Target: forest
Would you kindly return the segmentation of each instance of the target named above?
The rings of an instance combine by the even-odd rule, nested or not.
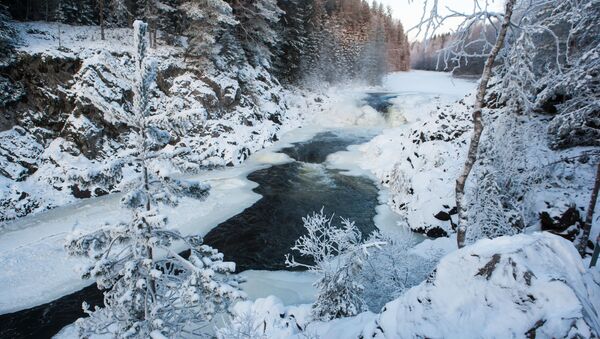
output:
[[[273,68],[275,74],[283,80],[293,83],[307,79],[318,81],[336,82],[354,78],[365,79],[376,84],[386,72],[409,70],[409,48],[402,24],[392,17],[390,10],[377,2],[369,3],[365,0],[311,0],[307,1],[289,0],[273,1],[269,0],[251,1],[191,1],[173,0],[169,1],[85,0],[26,0],[5,0],[5,4],[14,19],[25,21],[52,21],[76,25],[99,25],[103,27],[130,27],[134,19],[140,19],[149,23],[152,44],[182,45],[181,37],[186,37],[186,55],[200,62],[210,61],[227,65],[244,62]]]

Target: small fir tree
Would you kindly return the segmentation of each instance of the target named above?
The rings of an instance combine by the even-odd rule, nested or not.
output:
[[[139,133],[133,145],[134,153],[132,161],[138,162],[141,175],[137,183],[122,199],[122,204],[133,212],[130,222],[103,227],[89,234],[75,234],[68,239],[66,246],[71,255],[90,258],[94,262],[84,269],[83,278],[95,278],[100,289],[105,289],[104,308],[91,309],[84,303],[84,309],[91,317],[77,321],[82,337],[94,334],[108,334],[118,337],[131,337],[142,338],[166,336],[173,337],[200,335],[207,322],[211,321],[216,313],[225,312],[229,303],[243,297],[243,293],[237,289],[237,281],[227,276],[235,270],[235,263],[223,262],[223,255],[216,250],[203,244],[201,236],[184,236],[175,230],[166,228],[168,220],[158,212],[159,203],[176,206],[179,198],[184,196],[201,199],[208,195],[209,185],[175,179],[151,170],[150,164],[156,160],[168,160],[168,156],[160,150],[171,140],[168,132],[153,126],[148,118],[150,110],[149,97],[156,73],[153,63],[146,60],[147,46],[147,24],[137,20],[134,24],[136,53],[136,82],[134,88],[134,111],[129,122]],[[174,250],[175,244],[184,246],[187,259]]]

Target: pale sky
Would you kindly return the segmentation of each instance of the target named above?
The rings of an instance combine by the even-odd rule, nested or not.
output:
[[[391,6],[393,11],[394,17],[400,19],[405,29],[408,30],[416,25],[419,21],[423,13],[423,7],[426,0],[377,0],[387,6]],[[448,7],[458,11],[471,13],[473,9],[474,0],[439,0],[440,6],[439,4],[440,9]],[[489,0],[491,9],[495,11],[502,11],[503,4],[503,0]],[[416,31],[409,33],[409,40],[414,40]],[[445,31],[449,31],[453,28],[450,24]],[[446,11],[439,10],[443,13],[446,13]],[[430,4],[433,0],[429,0]]]

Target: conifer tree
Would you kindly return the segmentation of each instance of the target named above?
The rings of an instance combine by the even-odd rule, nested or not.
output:
[[[132,160],[139,165],[140,175],[136,184],[122,199],[123,206],[131,210],[133,216],[129,222],[105,226],[89,234],[73,234],[68,240],[66,246],[71,255],[92,258],[92,264],[84,269],[83,277],[96,279],[99,288],[104,289],[104,307],[91,310],[84,303],[84,309],[91,317],[77,321],[81,335],[86,337],[92,334],[107,334],[117,337],[178,337],[202,334],[203,327],[219,312],[226,312],[229,303],[244,296],[237,288],[237,281],[227,276],[235,270],[235,263],[223,262],[223,255],[210,247],[202,244],[201,236],[184,236],[175,230],[167,228],[168,219],[159,213],[159,205],[176,206],[181,196],[202,199],[208,194],[209,186],[205,184],[175,179],[151,166],[157,160],[168,161],[172,156],[162,149],[170,140],[169,133],[151,124],[149,117],[150,111],[150,96],[156,73],[154,64],[147,61],[147,24],[137,20],[134,24],[136,53],[136,80],[134,88],[134,111],[128,122],[138,131],[132,146],[135,151]],[[175,246],[183,245],[188,259],[175,252]]]

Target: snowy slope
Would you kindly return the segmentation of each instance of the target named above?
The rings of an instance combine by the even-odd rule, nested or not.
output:
[[[304,338],[309,337],[332,338],[487,338],[577,337],[588,338],[600,332],[597,310],[600,306],[600,299],[596,298],[600,292],[598,272],[587,272],[578,254],[570,242],[549,233],[536,233],[531,235],[521,235],[479,241],[475,244],[454,252],[442,259],[435,272],[427,281],[409,290],[399,298],[387,304],[379,315],[368,312],[355,317],[339,319],[326,323],[312,321],[310,314],[310,305],[286,307],[281,301],[272,297],[251,302],[239,303],[235,308],[238,320],[232,327],[239,329],[253,329],[256,338]]]
[[[119,191],[137,175],[126,159],[129,150],[123,147],[135,132],[125,123],[131,107],[133,61],[132,56],[132,31],[128,29],[109,29],[106,41],[100,41],[98,27],[60,25],[62,49],[58,47],[57,25],[45,23],[20,23],[15,25],[22,42],[15,64],[0,70],[2,74],[14,79],[27,93],[26,100],[17,101],[0,108],[0,113],[13,118],[0,127],[0,163],[3,169],[0,174],[0,233],[8,220],[75,202],[81,198],[95,197]],[[208,168],[238,165],[250,155],[276,141],[282,133],[299,125],[304,111],[319,105],[312,94],[285,90],[264,68],[242,65],[222,72],[209,65],[196,66],[183,60],[183,48],[161,46],[151,51],[158,64],[157,84],[152,90],[152,120],[174,132],[170,142],[171,152],[188,151],[178,161],[173,171],[194,172]]]
[[[385,197],[392,210],[402,217],[401,225],[431,236],[444,236],[452,232],[450,222],[434,217],[441,212],[449,213],[454,203],[454,182],[461,168],[466,144],[470,129],[468,99],[462,100],[475,86],[475,82],[451,78],[448,74],[419,71],[389,75],[384,82],[384,91],[399,95],[393,101],[394,105],[390,109],[390,119],[398,123],[387,129],[367,144],[351,148],[349,152],[332,155],[329,160],[334,167],[350,169],[354,166],[360,169],[360,173],[369,172],[384,188],[387,193]]]

